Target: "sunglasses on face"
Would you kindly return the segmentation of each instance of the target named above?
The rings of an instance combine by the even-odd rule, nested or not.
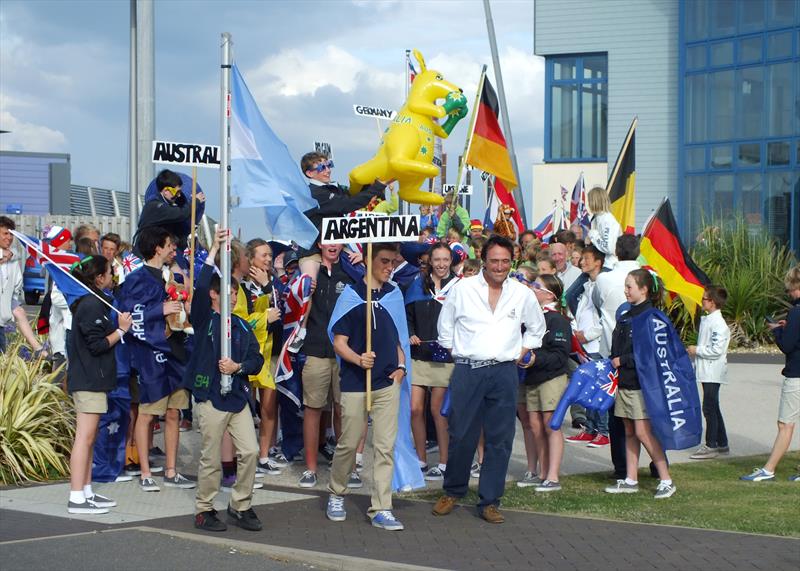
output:
[[[315,171],[318,173],[322,173],[326,170],[331,170],[334,166],[334,162],[331,160],[327,160],[329,161],[322,162],[311,168],[310,170]]]
[[[525,275],[521,273],[516,272],[511,274],[511,277],[524,284],[530,286],[534,284],[536,282],[530,282],[530,281],[526,279]]]

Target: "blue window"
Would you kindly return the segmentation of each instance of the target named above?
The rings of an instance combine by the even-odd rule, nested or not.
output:
[[[551,56],[546,59],[545,122],[545,162],[585,162],[590,161],[605,162],[607,158],[608,75],[607,70],[607,54],[592,54]]]

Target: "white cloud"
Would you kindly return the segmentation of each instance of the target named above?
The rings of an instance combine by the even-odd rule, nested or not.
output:
[[[27,122],[19,119],[7,111],[0,111],[0,129],[11,132],[0,135],[0,146],[5,150],[40,152],[54,152],[66,150],[67,137],[60,131],[48,127]]]

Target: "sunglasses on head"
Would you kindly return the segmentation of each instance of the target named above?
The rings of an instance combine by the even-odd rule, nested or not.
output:
[[[542,291],[548,293],[550,293],[555,296],[555,294],[544,286],[538,282],[532,282],[530,285],[536,290]]]
[[[524,284],[529,286],[535,284],[535,282],[532,282],[527,279],[524,274],[523,274],[519,272],[515,272],[511,274],[511,277]]]
[[[334,163],[331,159],[320,163],[310,169],[319,173],[321,173],[326,170],[330,170],[334,167]]]

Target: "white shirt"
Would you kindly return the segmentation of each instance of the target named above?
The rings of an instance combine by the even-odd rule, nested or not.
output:
[[[730,330],[722,315],[720,310],[716,310],[711,313],[701,317],[696,348],[696,355],[695,364],[697,381],[704,382],[727,384],[727,351],[731,336]]]
[[[614,215],[609,212],[602,212],[593,217],[591,223],[591,228],[588,235],[590,242],[602,252],[605,254],[605,259],[604,266],[612,269],[618,261],[615,254],[616,244],[617,240],[621,234],[621,228]]]
[[[563,272],[557,271],[557,276],[562,282],[565,293],[570,287],[578,278],[582,273],[580,269],[575,266],[567,259],[566,267]]]
[[[20,304],[23,293],[23,275],[20,265],[17,260],[17,255],[10,260],[0,265],[0,328],[15,320],[12,311],[16,304]],[[0,248],[0,257],[4,253]]]
[[[489,287],[482,272],[475,276],[461,279],[447,297],[438,320],[439,344],[452,350],[452,356],[477,360],[513,361],[519,358],[522,348],[533,349],[541,347],[546,328],[543,313],[532,291],[516,280],[505,279],[494,313],[489,306]],[[520,332],[523,324],[526,329],[524,335]]]
[[[616,325],[616,310],[626,301],[624,290],[625,279],[630,272],[641,267],[636,260],[630,261],[619,261],[613,270],[606,272],[601,272],[597,277],[595,286],[596,302],[601,311],[601,324],[603,328],[600,345],[600,353],[605,357],[610,356],[610,351],[613,331]]]
[[[589,354],[600,353],[600,338],[602,334],[602,327],[600,321],[600,315],[598,309],[594,304],[592,297],[596,285],[594,281],[588,280],[584,286],[583,293],[579,299],[573,324],[573,331],[582,331],[586,341],[582,346]]]

